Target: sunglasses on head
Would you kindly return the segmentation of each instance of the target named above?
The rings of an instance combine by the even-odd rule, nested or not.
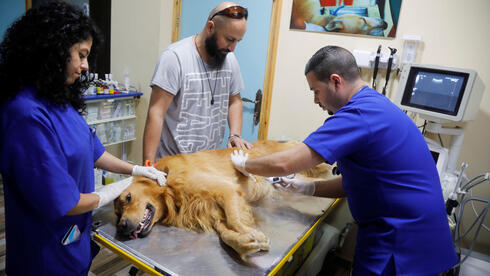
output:
[[[211,21],[214,17],[218,15],[222,15],[235,19],[239,19],[243,18],[247,19],[248,17],[248,11],[246,8],[239,6],[233,6],[226,8],[218,12],[217,12],[209,18],[209,21]]]

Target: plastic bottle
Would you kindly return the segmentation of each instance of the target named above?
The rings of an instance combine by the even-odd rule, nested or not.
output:
[[[129,93],[130,85],[129,70],[127,67],[124,71],[124,91],[125,93]]]

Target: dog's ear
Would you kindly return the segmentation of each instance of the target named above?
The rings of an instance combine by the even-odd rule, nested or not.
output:
[[[121,216],[122,206],[120,201],[119,198],[117,198],[113,201],[114,207],[114,211],[117,217],[120,217]]]
[[[159,159],[155,165],[154,166],[155,168],[168,174],[169,170],[166,160],[168,159],[166,156],[165,158]]]
[[[173,189],[168,188],[166,189],[164,189],[164,190],[161,197],[163,208],[166,208],[167,214],[163,216],[162,221],[166,224],[167,224],[171,225],[173,221],[174,221],[177,214],[175,203],[175,196],[172,190]],[[165,213],[165,210],[162,211]]]

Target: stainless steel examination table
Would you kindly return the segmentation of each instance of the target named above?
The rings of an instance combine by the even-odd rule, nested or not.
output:
[[[116,235],[116,217],[114,213],[112,204],[94,212],[93,219],[95,226],[93,232],[93,239],[127,260],[140,269],[151,275],[281,275],[292,274],[293,270],[299,266],[313,246],[313,240],[317,227],[336,204],[338,199],[319,198],[292,194],[275,194],[273,198],[253,206],[258,221],[256,228],[261,230],[271,241],[270,251],[261,251],[250,256],[247,263],[243,262],[235,251],[222,242],[216,233],[202,233],[156,224],[148,236],[132,240],[121,238]]]

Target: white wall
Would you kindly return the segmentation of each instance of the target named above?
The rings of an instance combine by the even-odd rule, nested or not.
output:
[[[121,81],[124,79],[124,70],[129,70],[131,82],[143,95],[138,102],[136,111],[137,121],[137,125],[136,134],[137,140],[127,143],[128,159],[138,164],[142,164],[142,141],[143,133],[151,90],[149,86],[156,62],[162,50],[166,48],[170,43],[173,1],[168,0],[164,1],[154,0],[135,1],[131,0],[114,0],[112,4],[111,29],[111,70],[113,74],[113,79]],[[121,155],[120,145],[116,145],[108,148],[110,152],[119,156]]]
[[[403,0],[402,4],[396,38],[394,39],[352,36],[343,34],[319,33],[289,30],[292,0],[284,0],[281,16],[278,50],[270,117],[269,139],[294,139],[301,140],[321,125],[328,115],[313,103],[313,96],[304,77],[304,67],[309,58],[320,48],[327,45],[337,45],[352,50],[357,49],[375,51],[380,43],[386,51],[388,46],[397,48],[402,53],[403,43],[402,34],[421,35],[423,40],[416,62],[420,63],[469,68],[477,71],[485,84],[486,88],[476,120],[468,123],[458,165],[464,160],[470,164],[466,172],[470,178],[484,172],[490,172],[490,86],[490,55],[487,51],[490,41],[490,15],[490,0],[476,0],[464,2],[453,0]],[[476,248],[486,254],[490,254],[490,233],[482,228]],[[490,187],[488,183],[474,189],[474,196],[490,199]],[[468,226],[475,217],[469,205],[464,215],[464,225]],[[388,96],[392,96],[397,86],[397,77],[391,75],[395,82],[389,86]],[[383,87],[385,71],[379,71],[378,76],[378,87]],[[365,81],[371,83],[370,70],[364,69],[362,74]],[[490,227],[490,216],[486,217],[486,225]]]

